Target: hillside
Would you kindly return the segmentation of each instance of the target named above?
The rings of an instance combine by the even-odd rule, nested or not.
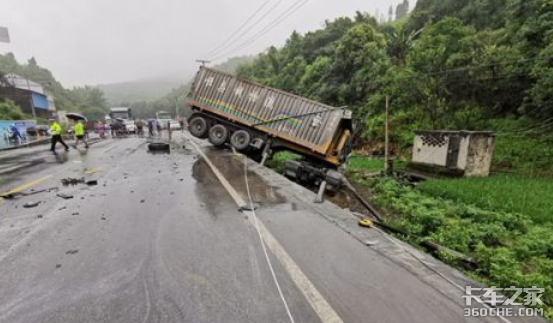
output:
[[[156,112],[161,110],[170,112],[175,118],[178,110],[178,117],[186,116],[191,112],[185,98],[190,90],[193,75],[187,81],[173,84],[162,93],[155,96],[150,95],[153,92],[159,92],[162,87],[156,84],[152,84],[153,89],[144,89],[145,93],[149,95],[138,94],[139,90],[144,86],[147,86],[147,83],[140,84],[139,82],[134,82],[130,83],[125,87],[117,87],[113,93],[106,89],[107,96],[112,98],[114,105],[128,106],[132,108],[136,117],[141,118],[148,118],[154,116]],[[237,68],[242,64],[246,64],[252,61],[254,57],[246,56],[231,58],[220,64],[213,66],[213,68],[230,73],[235,73]],[[122,100],[116,101],[113,97],[118,97]],[[137,93],[136,95],[127,95],[131,93]],[[169,82],[165,83],[168,87]]]
[[[109,84],[101,84],[97,86],[103,91],[106,98],[111,105],[117,105],[121,102],[144,101],[157,99],[165,95],[173,89],[183,83],[184,76],[181,80],[175,77],[160,78],[147,79],[125,82]]]
[[[391,117],[392,141],[398,155],[407,154],[412,143],[413,131],[419,129],[497,130],[500,148],[516,139],[517,145],[508,147],[511,151],[498,152],[495,166],[502,168],[514,166],[514,171],[533,169],[553,174],[550,147],[537,156],[527,149],[543,143],[551,143],[553,124],[553,93],[550,89],[553,82],[553,25],[552,21],[553,5],[550,1],[534,0],[527,1],[519,0],[455,1],[420,0],[410,16],[400,22],[380,24],[370,15],[359,13],[353,18],[343,17],[326,23],[324,28],[304,34],[293,33],[282,48],[271,47],[251,63],[242,65],[238,71],[239,76],[337,106],[347,106],[353,110],[358,125],[359,145],[383,141],[385,97],[390,96],[392,104]]]
[[[71,89],[64,88],[60,82],[56,79],[51,71],[39,65],[35,58],[31,58],[25,63],[20,63],[12,53],[8,53],[4,55],[0,54],[0,77],[5,74],[14,73],[33,80],[42,84],[44,88],[53,94],[55,99],[56,107],[59,110],[85,113],[91,119],[103,118],[108,110],[107,101],[104,96],[102,91],[95,87],[89,86],[75,87]],[[14,115],[6,114],[0,115],[0,118],[12,118],[17,119],[23,117],[21,114],[15,113]],[[14,107],[8,103],[3,107],[12,110]]]

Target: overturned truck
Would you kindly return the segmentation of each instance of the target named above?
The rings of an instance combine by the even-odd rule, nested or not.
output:
[[[189,104],[194,112],[189,119],[189,129],[191,134],[199,138],[207,138],[215,147],[229,144],[237,150],[263,163],[272,153],[282,150],[290,150],[303,156],[302,160],[290,161],[286,162],[286,175],[298,181],[316,184],[325,182],[334,187],[340,186],[341,176],[336,170],[346,159],[351,150],[350,145],[352,133],[352,115],[350,110],[330,106],[288,93],[244,80],[231,75],[208,68],[202,67],[196,75],[189,97]]]

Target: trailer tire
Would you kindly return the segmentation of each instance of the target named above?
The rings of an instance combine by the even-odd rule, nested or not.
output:
[[[233,133],[230,138],[230,142],[233,147],[238,151],[242,151],[246,150],[249,146],[251,141],[251,137],[250,133],[245,130],[238,130]]]
[[[198,138],[206,138],[208,131],[208,124],[206,119],[200,116],[194,116],[189,122],[189,130],[192,135]]]
[[[216,124],[218,125],[215,125],[209,129],[209,142],[213,145],[218,147],[223,145],[227,142],[229,134],[228,130],[225,126],[221,124]]]

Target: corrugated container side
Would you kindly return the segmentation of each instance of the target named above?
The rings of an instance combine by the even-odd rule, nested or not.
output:
[[[344,115],[344,110],[326,105],[275,89],[256,84],[240,79],[228,74],[202,67],[196,76],[189,98],[195,105],[249,126],[254,126],[260,130],[285,140],[291,141],[322,154],[326,154]]]

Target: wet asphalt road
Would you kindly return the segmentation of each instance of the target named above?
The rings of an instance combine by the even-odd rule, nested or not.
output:
[[[0,202],[0,323],[59,322],[290,322],[271,276],[255,229],[190,145],[183,149],[184,138],[178,134],[171,154],[148,154],[144,139],[134,138],[110,140],[93,145],[90,150],[72,151],[53,156],[42,147],[0,154],[0,192],[33,182],[32,190],[55,187],[74,198],[66,200],[56,196],[54,191]],[[401,266],[369,250],[342,230],[324,220],[306,204],[291,203],[257,176],[250,174],[254,202],[259,203],[258,216],[344,322],[477,322],[463,317],[462,299],[454,299],[437,291]],[[296,322],[322,322],[283,266],[270,254],[285,297]],[[228,152],[208,150],[208,155],[239,192],[243,193],[243,168]],[[98,186],[79,185],[63,187],[60,180],[67,177],[97,179]],[[24,204],[31,201],[42,202],[35,208],[23,208]]]

